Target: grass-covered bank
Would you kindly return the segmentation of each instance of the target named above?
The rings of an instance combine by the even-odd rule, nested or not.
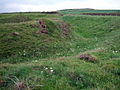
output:
[[[119,41],[120,35],[120,16],[96,16],[74,15],[75,16],[66,15],[62,16],[58,15],[54,15],[35,13],[22,13],[22,15],[17,14],[1,14],[0,17],[0,84],[1,90],[12,90],[16,88],[18,89],[22,88],[26,90],[26,89],[41,90],[80,90],[80,89],[85,90],[119,90],[120,74],[120,39]],[[92,62],[79,57],[84,54],[88,54],[96,59]],[[45,32],[39,23],[40,20],[43,20],[45,27]]]
[[[39,89],[46,90],[63,90],[61,89],[68,90],[77,90],[81,89],[94,90],[101,89],[105,90],[107,89],[114,90],[118,90],[119,86],[119,80],[120,82],[119,76],[117,73],[119,72],[118,67],[119,69],[119,59],[107,60],[103,62],[94,64],[95,63],[92,63],[86,62],[75,57],[66,58],[62,57],[64,58],[59,58],[55,59],[38,61],[38,60],[32,62],[17,64],[2,64],[1,67],[1,75],[4,77],[0,78],[4,81],[6,81],[2,88],[4,87],[8,88],[8,87],[12,88],[9,90],[12,90],[14,87],[14,83],[7,77],[9,77],[14,80],[17,83],[21,82],[25,84],[28,87],[35,90],[41,90]],[[20,81],[17,81],[16,80],[13,76],[16,76]]]

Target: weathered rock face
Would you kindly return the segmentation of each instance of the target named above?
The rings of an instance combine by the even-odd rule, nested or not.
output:
[[[86,60],[84,61],[95,62],[96,60],[96,58],[89,54],[82,54],[78,57],[81,59]]]

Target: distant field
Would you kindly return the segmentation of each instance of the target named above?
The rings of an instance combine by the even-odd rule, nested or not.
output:
[[[102,10],[88,9],[67,9],[63,10],[60,10],[60,13],[67,14],[76,14],[89,13],[120,13],[120,10]]]
[[[105,14],[114,13],[120,13],[120,10],[75,10],[71,9],[69,10],[62,10],[57,12],[51,13],[30,12],[28,13],[16,13],[0,14],[0,90],[119,90],[120,86],[120,16],[101,16],[81,15],[84,13],[107,13]]]

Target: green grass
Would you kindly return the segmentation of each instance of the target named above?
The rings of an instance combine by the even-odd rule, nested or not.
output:
[[[88,9],[65,9],[58,11],[63,14],[75,14],[88,13],[120,13],[120,10],[102,10]]]
[[[12,90],[16,87],[15,83],[23,82],[22,83],[27,86],[26,89],[41,90],[119,90],[120,86],[119,87],[120,77],[120,20],[120,16],[93,16],[77,15],[73,16],[67,15],[62,16],[37,13],[16,13],[14,14],[0,14],[0,90]],[[38,25],[38,20],[43,19],[47,27],[48,34],[39,34],[35,33],[42,29]],[[80,55],[86,53],[96,57],[96,62],[88,62],[83,60],[79,58]],[[20,33],[17,35],[13,35],[14,32]],[[30,26],[35,24],[35,27]]]
[[[1,61],[6,62],[8,62],[8,60],[6,61],[5,59],[8,58],[9,58],[9,60],[12,64],[11,59],[18,58],[18,60],[16,62],[20,61],[21,62],[21,58],[24,59],[26,58],[27,59],[35,57],[43,58],[53,56],[55,56],[55,54],[61,52],[61,48],[63,51],[64,49],[67,50],[64,40],[69,37],[62,37],[61,34],[63,32],[59,26],[61,24],[52,21],[48,19],[44,19],[44,23],[45,22],[47,26],[48,34],[38,34],[36,33],[40,30],[39,26],[37,27],[32,27],[29,25],[38,25],[38,19],[37,21],[33,21],[17,23],[9,23],[1,24],[0,27],[2,33],[0,35],[1,39],[0,40],[2,43],[0,45],[0,57],[4,59],[4,60]],[[13,35],[14,32],[18,32],[20,34],[18,35]],[[12,59],[13,63],[15,63],[14,62]],[[70,40],[68,39],[67,39],[68,41]],[[19,59],[20,57],[20,60]]]

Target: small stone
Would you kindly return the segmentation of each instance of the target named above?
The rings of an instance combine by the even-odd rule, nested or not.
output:
[[[13,32],[12,35],[17,36],[21,35],[17,32]]]

